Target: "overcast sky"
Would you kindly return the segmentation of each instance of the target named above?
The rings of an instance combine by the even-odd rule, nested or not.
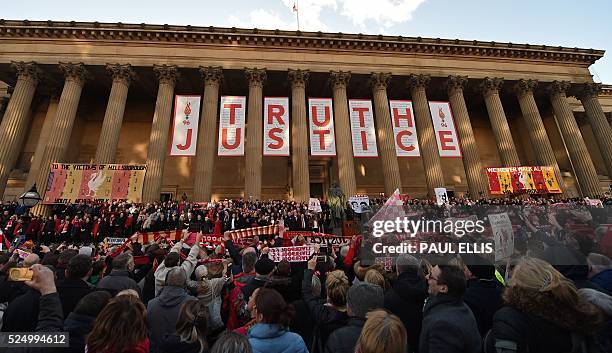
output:
[[[229,1],[191,0],[110,0],[98,1],[76,0],[31,0],[11,1],[5,0],[0,8],[0,18],[11,19],[85,21],[189,25],[199,26],[252,27],[271,29],[297,29],[296,15],[292,10],[297,1],[301,30],[414,36],[553,45],[609,50],[604,57],[590,68],[596,82],[612,84],[612,1],[522,0],[507,1],[475,0],[234,0]]]

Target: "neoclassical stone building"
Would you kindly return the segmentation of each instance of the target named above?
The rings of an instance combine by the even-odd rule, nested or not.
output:
[[[143,194],[144,201],[181,197],[184,192],[190,200],[202,201],[227,197],[282,198],[307,199],[310,195],[324,197],[331,182],[338,181],[347,194],[389,194],[397,187],[413,197],[426,196],[435,185],[444,185],[456,194],[487,194],[484,166],[553,165],[566,195],[598,195],[608,190],[612,173],[612,87],[593,83],[588,67],[605,54],[600,50],[451,39],[250,29],[113,23],[45,22],[0,20],[0,125],[0,196],[9,201],[36,182],[39,190],[46,188],[49,163],[136,163],[148,165]],[[196,157],[170,157],[168,147],[174,94],[199,94],[203,96]],[[247,96],[246,153],[242,158],[217,156],[218,98],[224,95]],[[262,157],[262,98],[268,96],[285,96],[290,98],[291,150],[289,157]],[[333,157],[312,157],[308,149],[307,97],[333,97],[337,155]],[[353,158],[346,98],[370,99],[373,103],[378,149],[378,158]],[[395,153],[388,100],[412,100],[421,154],[415,158],[398,158]],[[427,101],[450,101],[462,150],[462,158],[439,158]]]

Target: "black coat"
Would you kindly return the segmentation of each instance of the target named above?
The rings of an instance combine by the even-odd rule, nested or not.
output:
[[[473,314],[467,305],[461,300],[446,294],[438,294],[427,299],[423,312],[423,317],[422,328],[419,340],[419,353],[480,353],[482,345],[481,337]]]
[[[365,323],[365,319],[353,317],[348,320],[348,321],[345,327],[339,328],[332,332],[327,341],[325,348],[325,353],[354,353],[356,344],[361,334],[361,332]]]
[[[199,353],[201,347],[199,342],[190,343],[182,342],[181,341],[179,336],[175,334],[168,334],[163,337],[161,342],[159,352],[162,353]],[[204,350],[204,352],[208,352],[208,350]]]
[[[492,280],[484,280],[472,279],[467,281],[467,288],[464,297],[464,301],[471,309],[475,317],[482,338],[491,329],[494,313],[502,307],[502,298],[503,288],[499,282],[494,279]]]
[[[59,294],[62,305],[64,317],[68,317],[68,314],[72,312],[81,298],[92,292],[94,289],[92,285],[86,282],[79,278],[67,278],[57,284],[57,290]]]
[[[33,332],[36,328],[39,312],[39,302],[41,295],[37,290],[28,287],[28,290],[23,294],[10,302],[4,314],[3,319],[2,332]]]
[[[70,347],[65,349],[66,352],[71,352],[75,353],[80,352],[84,352],[86,338],[93,329],[95,318],[90,316],[78,314],[71,312],[64,321],[64,331],[69,332],[69,341]]]
[[[386,293],[384,301],[385,309],[398,316],[407,330],[408,344],[410,352],[415,352],[419,346],[418,341],[421,329],[424,302],[427,297],[427,286],[424,279],[420,278],[416,273],[404,272],[399,275],[397,280],[392,283],[392,288]]]

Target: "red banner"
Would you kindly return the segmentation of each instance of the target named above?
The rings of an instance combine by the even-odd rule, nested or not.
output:
[[[523,192],[538,193],[560,193],[562,192],[558,184],[553,167],[539,166],[532,167],[516,167],[494,168],[486,168],[490,194],[519,193]]]

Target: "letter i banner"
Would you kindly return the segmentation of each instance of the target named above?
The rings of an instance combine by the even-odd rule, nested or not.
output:
[[[336,156],[335,135],[332,107],[332,98],[309,98],[309,119],[311,156]]]
[[[457,133],[449,102],[441,102],[431,101],[429,105],[437,143],[440,157],[462,157]]]
[[[220,109],[218,156],[244,156],[244,151],[245,116],[246,106],[246,96],[221,96]]]
[[[170,156],[195,156],[196,150],[198,131],[198,127],[200,115],[200,96],[192,95],[176,95],[174,107],[174,122],[172,128],[172,141],[170,151]]]
[[[348,101],[349,106],[353,151],[354,157],[377,157],[376,133],[374,124],[372,104],[371,100],[365,100],[353,99]]]
[[[289,101],[288,97],[264,97],[264,113],[263,156],[289,156]]]

